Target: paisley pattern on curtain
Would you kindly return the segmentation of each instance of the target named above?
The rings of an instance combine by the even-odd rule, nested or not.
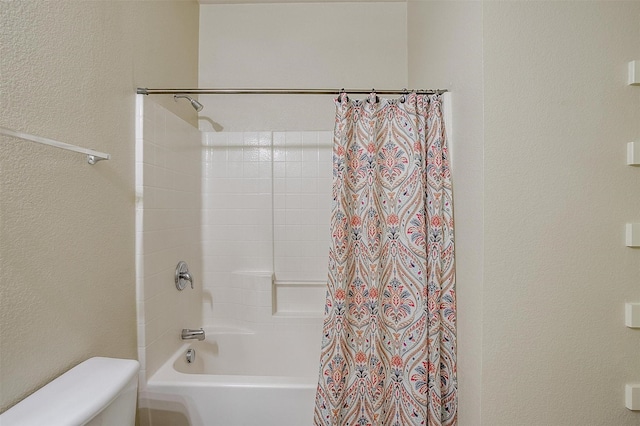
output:
[[[398,100],[379,99],[373,92],[368,100],[350,100],[345,92],[336,99],[336,114],[333,155],[333,182],[332,237],[320,367],[314,414],[314,425],[361,426],[455,425],[457,421],[456,342],[456,314],[453,213],[449,158],[443,120],[441,95],[421,95],[414,92]]]

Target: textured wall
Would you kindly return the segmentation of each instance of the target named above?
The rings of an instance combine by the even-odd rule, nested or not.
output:
[[[407,56],[406,5],[402,3],[320,3],[302,4],[246,4],[202,5],[200,16],[201,37],[200,42],[199,87],[317,88],[392,88],[401,89],[407,85]],[[332,96],[275,95],[271,96],[204,96],[207,108],[200,116],[200,128],[204,130],[247,131],[297,131],[332,130],[334,115]]]
[[[624,408],[624,384],[640,381],[640,342],[637,331],[623,327],[624,302],[640,300],[640,252],[624,247],[624,223],[640,218],[640,175],[637,169],[625,165],[625,143],[640,136],[640,91],[626,85],[626,65],[640,54],[640,4],[636,2],[408,2],[409,85],[437,85],[451,88],[453,101],[453,159],[458,271],[460,425],[629,425],[638,423],[638,415]]]
[[[198,5],[194,2],[84,2],[0,1],[0,126],[6,127],[110,153],[113,159],[93,166],[86,164],[85,156],[2,136],[0,148],[0,293],[0,410],[3,410],[69,368],[92,355],[136,358],[135,274],[134,267],[134,94],[136,86],[197,86]],[[189,106],[174,104],[172,99],[159,99],[193,122],[196,118]]]
[[[624,384],[640,382],[640,332],[624,327],[624,303],[640,300],[640,250],[624,247],[624,222],[640,220],[640,169],[625,165],[626,142],[640,138],[640,89],[627,86],[627,62],[640,56],[640,2],[504,2],[484,2],[485,222],[485,268],[483,294],[482,425],[638,425],[640,414],[624,408]]]

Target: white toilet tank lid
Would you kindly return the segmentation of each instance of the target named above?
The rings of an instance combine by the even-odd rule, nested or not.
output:
[[[95,357],[83,362],[57,378],[0,415],[0,425],[5,426],[16,425],[80,425],[89,421],[109,405],[138,373],[139,369],[139,364],[137,360]]]

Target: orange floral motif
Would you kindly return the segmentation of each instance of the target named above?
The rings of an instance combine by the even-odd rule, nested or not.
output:
[[[378,296],[378,290],[376,288],[372,288],[369,292],[369,297],[372,299],[376,299]]]
[[[439,228],[441,225],[441,220],[439,216],[435,216],[431,218],[431,227],[434,228]]]
[[[396,368],[402,368],[403,366],[403,362],[402,358],[398,355],[394,355],[392,358],[391,363],[392,366]]]

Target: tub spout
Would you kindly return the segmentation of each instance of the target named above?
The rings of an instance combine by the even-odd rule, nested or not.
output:
[[[181,335],[182,340],[196,339],[200,341],[206,340],[205,339],[205,333],[203,329],[202,328],[197,330],[191,329],[183,329]]]

